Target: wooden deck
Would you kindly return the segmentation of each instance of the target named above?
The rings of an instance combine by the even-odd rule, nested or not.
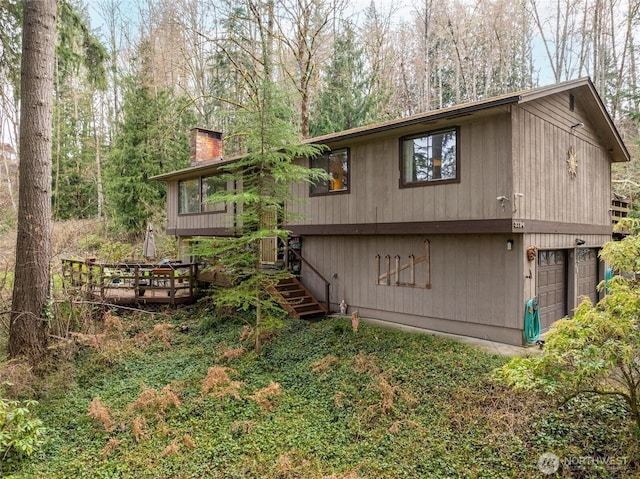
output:
[[[101,263],[90,260],[82,260],[62,259],[63,284],[65,288],[77,288],[91,298],[107,303],[120,304],[163,304],[174,305],[191,303],[195,301],[197,292],[196,288],[197,284],[198,265],[194,263],[171,262],[164,264],[153,264],[132,262],[114,263]]]

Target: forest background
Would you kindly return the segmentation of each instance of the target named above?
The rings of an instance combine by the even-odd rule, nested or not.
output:
[[[163,222],[164,185],[148,180],[151,176],[188,166],[188,130],[195,125],[223,131],[226,158],[244,152],[244,143],[235,118],[247,101],[248,85],[265,72],[260,49],[267,45],[272,66],[268,73],[290,101],[291,120],[305,138],[584,76],[590,76],[635,160],[615,171],[614,191],[633,198],[640,192],[637,152],[640,99],[638,83],[640,0],[425,0],[408,5],[385,2],[355,3],[342,0],[90,0],[59,1],[54,98],[52,203],[54,220],[98,218],[108,220],[113,229],[132,237],[143,235],[148,220]],[[14,228],[17,208],[21,3],[16,0],[4,0],[0,5],[0,189],[1,231]]]

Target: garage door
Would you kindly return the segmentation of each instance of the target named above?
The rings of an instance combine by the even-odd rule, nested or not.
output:
[[[546,331],[553,322],[564,317],[567,313],[567,290],[566,281],[567,275],[566,250],[541,250],[538,255],[538,270],[537,277],[539,309],[541,329]]]
[[[597,249],[579,249],[577,252],[577,265],[578,287],[578,301],[581,302],[583,296],[589,297],[594,305],[598,300],[598,294],[596,289],[598,282],[598,264]]]

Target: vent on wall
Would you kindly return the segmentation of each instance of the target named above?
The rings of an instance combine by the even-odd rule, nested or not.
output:
[[[574,95],[570,94],[569,99],[569,110],[573,112],[575,108],[575,99]]]

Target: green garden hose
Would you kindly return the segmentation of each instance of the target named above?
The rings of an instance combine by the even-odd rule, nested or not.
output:
[[[613,277],[614,276],[612,268],[607,268],[605,272],[605,294],[608,294],[608,283]]]
[[[540,333],[540,320],[537,299],[533,298],[528,301],[525,308],[524,327],[523,333],[525,341],[530,344],[534,344],[539,339]]]

